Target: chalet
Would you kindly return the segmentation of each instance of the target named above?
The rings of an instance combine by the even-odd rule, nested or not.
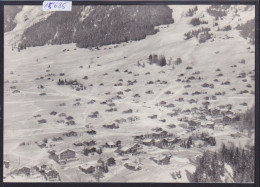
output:
[[[197,118],[200,120],[207,120],[206,116],[204,115],[202,115]]]
[[[134,139],[137,140],[141,140],[145,139],[144,135],[137,135],[139,136],[134,136]]]
[[[193,99],[190,99],[189,102],[190,104],[197,103],[197,101]]]
[[[231,111],[229,110],[225,112],[225,115],[231,115],[235,114]]]
[[[10,165],[9,161],[4,160],[3,163],[4,167],[7,169],[8,169]]]
[[[152,116],[148,116],[148,118],[155,119],[157,118],[157,115],[150,115]]]
[[[201,127],[207,127],[207,121],[201,121]]]
[[[222,124],[217,124],[214,126],[214,130],[223,131],[224,129],[224,125]]]
[[[195,126],[189,126],[188,129],[189,131],[193,131],[197,129],[196,128]]]
[[[70,137],[77,136],[77,132],[71,131],[69,132],[64,134],[65,136]]]
[[[40,142],[37,142],[37,145],[41,148],[47,148],[47,143],[42,141],[38,141]]]
[[[124,165],[127,169],[135,171],[141,170],[141,166],[140,168],[139,164],[134,163],[130,162],[132,163],[129,162],[127,163],[124,164]]]
[[[73,120],[69,120],[71,121],[67,121],[66,124],[69,125],[76,125],[75,121]]]
[[[178,116],[179,115],[178,112],[173,112],[175,113],[167,113],[167,115],[173,117],[174,116]]]
[[[116,143],[116,147],[121,147],[121,142],[122,144],[121,140],[117,140]]]
[[[29,176],[31,172],[31,169],[28,167],[25,166],[21,168],[16,171],[16,174],[19,175],[24,175]]]
[[[156,127],[153,129],[151,129],[157,132],[162,131],[164,130],[160,127]]]
[[[214,129],[215,123],[216,122],[208,121],[207,123],[207,127],[213,129]]]
[[[156,138],[164,138],[168,136],[168,135],[167,131],[162,131],[160,132],[153,133],[151,134],[152,138],[158,139]]]
[[[162,101],[158,104],[163,105],[168,104],[164,101]]]
[[[96,133],[96,131],[95,130],[91,130],[86,132],[91,135],[95,135]]]
[[[119,128],[119,125],[114,123],[110,124],[112,125],[103,125],[104,128],[112,129],[116,129]]]
[[[191,113],[191,110],[187,109],[188,110],[185,110],[181,113],[188,115]]]
[[[174,108],[175,106],[175,105],[171,103],[165,106],[168,108]]]
[[[107,142],[106,142],[104,146],[104,147],[111,148],[118,147],[115,145],[117,144],[111,141]]]
[[[237,115],[233,117],[233,121],[236,122],[236,121],[240,121],[240,117],[241,116]]]
[[[191,107],[191,112],[195,113],[199,112],[199,109],[197,107],[193,107],[192,109]]]
[[[133,146],[128,146],[122,147],[117,149],[116,152],[117,152],[121,155],[128,154],[133,154],[137,152],[138,147],[135,145]]]
[[[77,141],[73,143],[73,145],[77,146],[81,146],[85,145],[81,142]]]
[[[175,101],[183,102],[184,100],[184,98],[179,98]]]
[[[206,95],[205,100],[216,100],[216,96],[214,95],[212,96],[207,96]]]
[[[233,121],[231,116],[226,115],[226,116],[223,117],[223,122],[227,123],[231,123]]]
[[[121,118],[114,121],[117,123],[123,123],[127,122],[127,120],[123,118]]]
[[[85,141],[82,143],[88,146],[91,146],[96,145],[96,142],[93,140],[92,140],[88,142],[86,141]]]
[[[66,117],[67,120],[70,120],[75,119],[71,116]]]
[[[67,162],[76,160],[76,152],[74,150],[70,149],[67,149],[63,150],[56,154],[57,157],[56,158],[59,163],[67,163]]]
[[[47,168],[47,165],[46,164],[42,164],[39,168],[39,171],[44,173]]]
[[[206,137],[202,139],[202,140],[207,142],[209,145],[214,146],[216,145],[216,141],[214,137]]]
[[[53,137],[52,140],[55,141],[62,141],[63,140],[62,137]]]
[[[84,148],[83,152],[84,152],[85,155],[89,155],[88,154],[96,152],[97,153],[101,153],[102,151],[100,147],[93,147],[95,146],[88,148]]]
[[[191,126],[195,127],[200,125],[202,123],[198,120],[194,120],[196,119],[188,121],[189,126]]]
[[[92,112],[92,114],[88,115],[88,117],[93,118],[98,118],[99,112],[95,111],[97,112]]]
[[[79,166],[79,169],[83,172],[87,174],[90,174],[95,172],[95,167],[91,165],[85,164],[81,166]]]
[[[220,117],[213,118],[209,121],[213,121],[215,123],[222,123],[223,119],[223,118],[219,116]]]
[[[171,162],[170,161],[171,156],[163,155],[160,156],[156,158],[152,158],[153,161],[159,165],[167,165]]]
[[[227,104],[226,107],[229,109],[227,110],[231,110],[232,109],[232,105],[231,104]]]
[[[169,143],[167,140],[168,139],[164,139],[160,140],[155,140],[154,143],[155,146],[162,149],[163,148],[167,148]]]
[[[111,157],[107,159],[107,164],[108,166],[112,166],[116,164],[116,160],[112,157]]]
[[[56,170],[50,169],[52,170],[45,170],[44,175],[45,179],[48,181],[60,181],[60,177],[58,172]]]
[[[174,138],[167,138],[166,140],[168,141],[168,145],[172,145],[180,141],[181,141],[180,137],[176,137]]]
[[[217,116],[220,115],[220,110],[218,109],[213,109],[211,112],[211,113],[213,116]]]
[[[151,146],[154,145],[155,141],[154,143],[154,139],[146,139],[142,141],[143,144],[147,146]]]

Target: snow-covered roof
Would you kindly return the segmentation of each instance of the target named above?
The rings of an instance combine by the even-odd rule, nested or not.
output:
[[[107,143],[107,144],[112,146],[116,144],[115,143],[111,141],[110,141],[108,142]]]
[[[148,143],[152,141],[154,139],[147,139],[143,140],[143,142]]]
[[[59,155],[64,152],[66,151],[70,151],[74,152],[76,151],[69,148],[68,148],[66,149],[65,149],[61,151],[58,152],[58,156]]]

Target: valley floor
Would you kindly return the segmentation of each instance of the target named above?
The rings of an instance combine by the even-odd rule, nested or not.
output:
[[[204,150],[217,151],[223,142],[233,142],[237,145],[254,144],[253,137],[249,138],[247,132],[240,132],[237,124],[242,123],[236,117],[254,105],[254,48],[244,39],[240,37],[237,30],[232,30],[228,32],[220,31],[216,34],[214,39],[200,44],[196,39],[184,40],[184,32],[191,30],[192,26],[179,16],[181,12],[186,12],[187,8],[182,8],[173,13],[175,24],[160,26],[160,32],[141,41],[129,42],[116,45],[103,46],[98,49],[85,49],[77,48],[74,44],[36,47],[20,51],[12,51],[10,46],[5,46],[4,123],[4,159],[10,163],[9,168],[4,168],[5,181],[47,181],[35,168],[46,164],[48,168],[57,171],[62,182],[189,182],[189,173],[194,173],[196,166],[196,157],[201,156]],[[101,164],[97,162],[100,158],[106,160],[111,157],[115,159],[115,164],[108,167],[108,172],[86,174],[80,168],[86,165],[96,168]],[[205,131],[217,140],[216,146],[212,146],[196,138],[191,148],[182,147],[182,142],[187,140],[191,136],[195,137]],[[76,160],[62,164],[50,158],[50,152],[54,150],[56,154],[67,149],[74,150]],[[150,64],[148,58],[150,54],[165,55],[168,65],[161,67],[155,64]],[[24,167],[30,168],[30,176],[18,175],[14,172]],[[65,85],[58,85],[58,80],[76,80],[75,84]],[[84,149],[89,149],[94,146],[96,150],[102,149],[102,153],[93,152],[85,156]],[[96,145],[74,145],[95,140]],[[121,141],[121,146],[112,145],[108,148],[105,143],[112,144],[117,141]],[[182,63],[178,65],[173,65],[176,58],[182,58]],[[156,141],[150,146],[144,145],[144,140]],[[182,176],[173,178],[172,173],[180,172]],[[69,137],[64,133],[76,132],[75,136]],[[201,86],[205,84],[213,84],[213,88]],[[194,122],[196,129],[190,128]],[[163,139],[170,141],[164,145]],[[146,138],[133,138],[142,135]],[[177,143],[168,143],[176,139]],[[92,129],[97,134],[90,134]],[[245,63],[241,63],[241,59],[245,59]],[[230,38],[225,40],[227,33]],[[205,102],[210,102],[206,108]],[[215,123],[215,128],[209,125]],[[166,157],[170,157],[169,164]],[[158,164],[161,159],[163,164]],[[229,82],[226,86],[223,82]],[[126,163],[132,167],[127,167]],[[215,110],[216,114],[211,112]]]

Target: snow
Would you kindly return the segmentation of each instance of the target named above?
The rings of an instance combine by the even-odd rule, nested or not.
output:
[[[217,32],[210,21],[209,24],[215,37],[214,42],[208,41],[202,44],[198,43],[197,39],[184,40],[184,33],[195,28],[189,24],[191,17],[183,17],[191,6],[171,5],[175,22],[154,35],[148,36],[144,40],[119,44],[116,49],[113,45],[103,46],[98,50],[93,50],[78,48],[73,44],[47,46],[28,48],[19,52],[11,50],[10,43],[18,41],[23,29],[52,14],[40,11],[40,7],[25,6],[22,11],[16,16],[17,26],[14,30],[5,34],[5,49],[4,53],[5,71],[4,79],[10,81],[4,85],[5,100],[4,105],[4,157],[15,168],[24,164],[37,164],[37,162],[44,162],[53,166],[61,175],[62,181],[74,182],[80,180],[88,182],[93,179],[78,170],[78,166],[88,162],[96,162],[100,156],[96,155],[87,157],[82,154],[82,147],[73,147],[80,160],[71,163],[63,168],[54,161],[49,159],[47,151],[51,149],[71,148],[74,142],[79,141],[95,140],[99,146],[109,141],[121,140],[123,148],[128,149],[130,144],[134,145],[132,136],[150,133],[153,128],[160,127],[183,138],[187,138],[190,134],[183,128],[179,126],[181,122],[176,118],[185,117],[193,118],[195,116],[182,114],[176,117],[170,117],[166,114],[174,111],[169,108],[154,105],[163,100],[168,103],[174,103],[175,108],[188,109],[201,106],[205,95],[191,96],[193,91],[207,91],[207,95],[214,95],[216,91],[225,91],[227,95],[217,97],[217,101],[212,103],[212,108],[229,103],[233,105],[233,111],[244,111],[248,108],[238,104],[246,101],[249,107],[254,104],[254,94],[238,94],[239,91],[247,89],[254,91],[254,86],[250,89],[246,88],[246,84],[255,84],[248,77],[248,82],[244,83],[236,77],[242,71],[247,73],[255,69],[254,53],[250,52],[247,48],[254,50],[254,46],[249,44],[245,39],[241,38],[237,30],[232,30],[228,32]],[[191,162],[195,155],[201,155],[202,149],[193,148],[188,150],[177,146],[172,150],[143,146],[144,154],[136,156],[129,155],[129,160],[141,159],[142,169],[138,171],[131,171],[123,166],[124,162],[121,157],[114,152],[116,148],[104,148],[103,154],[115,158],[117,163],[100,181],[109,182],[189,182],[185,171],[195,172],[195,167]],[[166,55],[166,60],[180,58],[184,62],[173,69],[169,66],[162,67],[146,64],[145,68],[137,67],[137,61],[146,62],[150,54]],[[229,134],[237,132],[233,127],[225,127],[225,131],[217,131],[211,130],[218,143],[216,147],[206,147],[205,149],[216,150],[222,141],[248,142],[250,138],[242,137],[234,140]],[[57,85],[60,73],[65,73],[64,79],[76,79],[87,87],[87,90],[77,92],[69,87]],[[117,112],[104,112],[109,106],[98,103],[110,99],[119,91],[125,91],[128,87],[132,91],[124,93],[122,100],[112,100],[116,104]],[[120,129],[105,129],[102,125],[111,123],[118,118],[126,118],[137,115],[141,120],[119,124]],[[175,82],[181,72],[186,78],[196,71],[200,71],[204,80],[190,83]],[[56,146],[40,149],[34,142],[41,141],[45,138],[51,139],[54,137],[62,137],[64,141],[48,143]],[[65,113],[74,117],[76,125],[72,126],[57,123],[59,113]],[[163,154],[171,154],[170,165],[159,165],[153,162],[149,157],[156,157]],[[205,16],[203,20],[213,20],[205,11],[208,6],[200,5],[196,16]],[[13,178],[8,176],[4,181],[32,181],[36,179],[17,177]],[[145,85],[149,81],[155,81],[159,79],[167,81],[166,85],[157,84],[151,85]],[[81,132],[77,137],[66,137],[62,134],[70,131]],[[214,82],[217,67],[225,76],[218,78],[220,82]],[[216,85],[214,89],[200,87],[203,82],[212,83]],[[171,177],[171,173],[180,170],[182,177],[175,180]],[[10,88],[13,84],[22,92],[14,95]],[[97,118],[89,118],[88,115],[98,110],[101,115]],[[92,136],[84,132],[92,129],[97,130],[97,135]],[[229,15],[226,19],[219,21],[224,25],[233,19]],[[187,101],[193,98],[197,99],[199,103],[190,105]],[[136,79],[137,83],[132,86],[127,86],[127,81]],[[80,106],[73,106],[76,98],[81,98]],[[49,80],[44,76],[49,73],[57,74]],[[231,82],[231,86],[224,86],[220,83],[227,80]],[[47,119],[47,124],[38,124],[38,119]],[[243,21],[248,12],[250,20],[251,10],[241,14]],[[122,78],[124,86],[113,86]],[[133,114],[122,114],[122,112],[132,108]],[[170,129],[166,126],[171,123],[176,124],[176,128]],[[30,142],[30,145],[18,146],[21,142]],[[158,115],[157,119],[146,118],[154,114]],[[226,34],[233,37],[229,39],[221,39]],[[140,99],[131,97],[136,93],[140,94]],[[43,90],[38,90],[37,85],[45,85]],[[177,102],[178,97],[183,97],[185,102]],[[51,111],[59,112],[56,116],[49,115]],[[245,65],[238,63],[242,58],[246,61]],[[154,94],[144,94],[148,90],[153,90]],[[163,93],[169,90],[175,93],[167,95]],[[30,19],[26,22],[22,21],[25,15]],[[87,103],[93,99],[97,101],[91,105]],[[186,70],[186,66],[192,66],[193,70]],[[192,84],[192,88],[183,88],[188,84]],[[133,72],[132,74],[124,73],[126,69]],[[42,76],[46,78],[42,80],[34,80]],[[182,96],[182,92],[188,92],[189,95]],[[88,80],[83,80],[84,75],[88,75]],[[232,87],[236,88],[235,92],[229,91]],[[58,106],[62,103],[67,103],[64,107]],[[32,117],[38,114],[42,116],[39,118]],[[48,94],[45,96],[39,96],[43,92]],[[165,124],[158,119],[166,119]],[[235,63],[238,68],[231,68]],[[46,72],[48,65],[50,72]],[[117,68],[121,72],[114,72]],[[111,91],[111,95],[104,94]],[[64,48],[70,51],[63,52]],[[87,124],[93,127],[86,128]],[[150,75],[144,74],[150,71]],[[12,83],[15,79],[18,83]],[[15,74],[10,74],[11,70]],[[101,82],[104,86],[100,87]],[[231,172],[230,168],[226,169]],[[163,69],[164,73],[160,73]]]

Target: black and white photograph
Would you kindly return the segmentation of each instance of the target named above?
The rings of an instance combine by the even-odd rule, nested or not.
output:
[[[245,4],[192,4],[188,5],[158,4],[114,5],[116,4],[96,5],[72,5],[72,11],[44,11],[42,5],[4,5],[4,46],[3,157],[3,182],[33,182],[126,183],[255,183],[255,177],[255,29],[255,5]]]

